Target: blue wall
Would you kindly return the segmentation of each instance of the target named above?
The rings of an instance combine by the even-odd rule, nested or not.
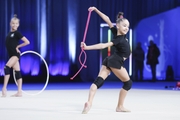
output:
[[[180,68],[179,70],[180,64],[180,55],[179,57],[180,51],[180,46],[179,48],[180,42],[180,24],[179,26],[180,16],[178,15],[180,12],[180,7],[173,9],[166,12],[161,13],[151,17],[149,17],[140,21],[137,26],[134,33],[136,42],[138,42],[138,41],[142,43],[142,46],[145,51],[146,55],[147,53],[149,42],[151,39],[156,43],[160,50],[161,54],[159,58],[159,63],[157,66],[157,77],[161,78],[159,79],[164,79],[165,77],[166,69],[168,65],[171,65],[173,68],[174,72],[174,76],[178,78],[180,77]],[[145,67],[144,72],[144,76],[147,78],[151,78],[151,71],[149,65],[146,65],[146,59],[144,62]]]

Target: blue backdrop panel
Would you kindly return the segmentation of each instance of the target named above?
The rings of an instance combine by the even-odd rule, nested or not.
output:
[[[151,17],[141,20],[137,26],[136,30],[135,31],[136,36],[135,37],[136,42],[140,41],[142,44],[142,46],[145,51],[146,55],[147,55],[148,48],[149,44],[149,40],[153,40],[156,43],[160,50],[161,54],[159,58],[159,63],[157,66],[157,76],[159,79],[163,79],[165,78],[166,70],[167,66],[170,65],[173,67],[174,71],[174,76],[176,77],[180,77],[179,66],[180,66],[179,59],[180,61],[179,53],[180,55],[180,50],[179,46],[180,42],[179,43],[180,35],[180,26],[178,23],[180,20],[180,16],[178,15],[180,11],[180,7],[173,9]],[[144,76],[146,79],[150,79],[151,77],[151,71],[149,65],[146,65],[146,59],[144,62],[145,67],[144,72]]]

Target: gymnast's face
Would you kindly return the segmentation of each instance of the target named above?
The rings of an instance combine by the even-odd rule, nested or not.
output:
[[[124,19],[118,23],[117,24],[118,33],[119,35],[123,35],[127,34],[127,33],[129,30],[129,21],[126,19]]]
[[[19,25],[19,20],[17,19],[12,19],[10,23],[11,29],[11,31],[16,31],[18,29]]]

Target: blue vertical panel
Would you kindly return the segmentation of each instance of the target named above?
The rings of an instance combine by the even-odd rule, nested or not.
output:
[[[177,24],[180,20],[179,14],[180,10],[179,6],[178,8],[170,10],[154,16],[141,20],[137,26],[135,34],[136,34],[136,37],[135,38],[138,43],[139,40],[142,44],[142,46],[145,51],[146,55],[148,50],[149,40],[153,40],[155,44],[159,47],[161,54],[159,58],[159,63],[157,66],[157,77],[160,79],[164,79],[165,77],[166,69],[168,65],[171,65],[173,68],[175,73],[175,77],[180,77],[179,66],[179,60],[180,60],[178,56],[180,54],[180,50],[178,42],[180,37],[180,25],[178,24]],[[145,67],[144,72],[144,77],[148,79],[152,78],[151,77],[151,71],[149,65],[146,65],[146,59],[144,62]]]

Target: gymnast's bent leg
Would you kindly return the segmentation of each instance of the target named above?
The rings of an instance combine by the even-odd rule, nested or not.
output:
[[[124,101],[127,94],[128,90],[130,90],[132,85],[132,80],[130,80],[130,78],[125,68],[123,67],[120,68],[122,69],[111,68],[112,72],[122,81],[124,85],[123,86],[119,93],[119,97],[118,102],[116,109],[116,112],[130,112],[130,110],[126,109],[124,106]]]
[[[97,90],[98,89],[103,85],[104,81],[107,77],[111,71],[109,69],[108,70],[106,66],[102,65],[102,66],[97,78],[96,79],[92,84],[89,91],[88,101],[85,103],[84,108],[82,112],[82,114],[87,114],[90,109],[91,108],[94,97]]]
[[[4,75],[5,73],[4,77],[4,81],[2,91],[2,97],[6,97],[7,86],[10,76],[10,70],[13,65],[18,61],[18,58],[15,56],[14,56],[10,58],[6,64],[6,66],[4,68]]]

